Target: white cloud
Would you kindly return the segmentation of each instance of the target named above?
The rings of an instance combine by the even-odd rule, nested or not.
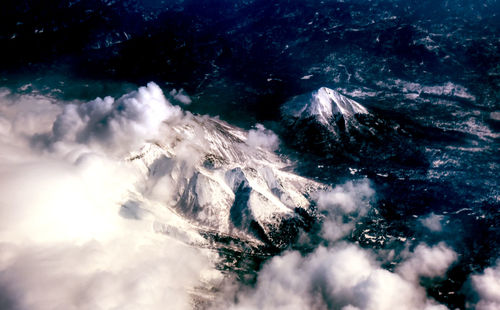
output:
[[[247,140],[247,144],[253,147],[261,147],[273,151],[279,148],[279,139],[277,135],[273,132],[271,130],[267,130],[262,124],[256,124],[254,129],[249,130]]]
[[[209,272],[211,266],[203,253],[195,249],[161,236],[130,234],[122,231],[126,236],[118,237],[107,242],[89,241],[80,245],[69,242],[46,244],[15,244],[1,243],[0,248],[3,256],[8,257],[0,262],[1,277],[0,288],[14,298],[16,306],[22,309],[164,309],[166,304],[176,309],[190,309],[190,297],[186,288],[198,285],[204,271]]]
[[[429,215],[419,220],[421,224],[421,225],[434,232],[438,232],[442,231],[442,225],[441,223],[444,217],[445,216],[434,214],[436,213],[430,213]]]
[[[237,293],[237,302],[230,305],[226,304],[222,306],[232,309],[358,309],[374,310],[397,309],[407,310],[434,309],[447,309],[427,297],[424,288],[413,282],[407,280],[397,274],[381,268],[370,252],[352,244],[340,243],[330,248],[320,247],[310,254],[304,257],[295,251],[286,253],[282,256],[271,259],[260,272],[255,289],[241,293]]]
[[[8,89],[0,89],[0,115],[3,119],[2,123],[10,128],[5,128],[5,134],[24,136],[29,136],[46,131],[46,129],[51,127],[56,117],[61,111],[61,107],[55,103],[51,98],[37,95],[20,95],[12,94]]]
[[[457,259],[457,253],[442,242],[434,246],[430,247],[424,244],[420,244],[415,248],[414,252],[409,255],[409,258],[398,267],[397,272],[403,276],[406,280],[417,282],[420,277],[428,277],[432,278],[437,277],[442,277],[453,262],[454,263]]]
[[[175,89],[173,89],[170,93],[173,99],[183,104],[188,105],[189,105],[192,101],[188,95],[184,93],[184,91],[185,90],[181,89],[178,91]]]
[[[471,276],[472,284],[480,299],[476,306],[476,309],[481,310],[493,310],[500,309],[500,261],[496,266],[492,267],[486,268],[482,274],[474,275]]]
[[[214,272],[210,253],[154,232],[155,218],[139,221],[122,218],[119,212],[122,204],[134,196],[129,193],[131,182],[136,181],[133,171],[110,162],[101,163],[93,158],[75,165],[45,161],[21,166],[12,166],[10,171],[2,170],[0,189],[0,258],[0,289],[15,297],[15,304],[22,309],[163,309],[166,303],[176,309],[190,309],[191,302],[190,289],[201,285],[204,275]],[[140,207],[152,210],[147,200],[143,200]]]
[[[322,235],[329,243],[328,247],[320,246],[311,253],[304,256],[297,251],[290,251],[269,260],[258,274],[257,282],[254,288],[237,288],[232,292],[227,293],[225,300],[218,303],[214,308],[243,309],[290,309],[294,310],[311,309],[374,310],[396,309],[405,310],[440,310],[448,309],[427,296],[425,290],[419,283],[419,276],[438,277],[443,275],[456,258],[456,253],[442,243],[432,247],[420,244],[400,266],[395,273],[382,268],[374,253],[359,246],[338,240],[351,231],[355,222],[367,214],[374,191],[366,179],[359,182],[350,182],[338,186],[331,190],[318,193],[317,200],[318,211],[326,215],[323,222]]]
[[[343,237],[352,230],[356,220],[366,215],[370,206],[370,201],[374,196],[375,192],[371,187],[369,181],[365,179],[360,182],[348,182],[342,185],[337,186],[331,190],[318,193],[316,198],[318,210],[325,215],[322,227],[322,237],[327,240],[331,241],[335,241]]]
[[[158,136],[161,123],[172,118],[178,118],[182,116],[181,110],[177,107],[172,106],[165,98],[160,88],[155,83],[149,83],[147,87],[142,87],[137,91],[123,96],[115,101],[112,97],[98,98],[89,102],[65,105],[62,113],[57,117],[53,127],[53,142],[74,142],[86,144],[91,143],[97,143],[108,150],[123,151],[129,151],[137,147],[147,139],[152,139]]]
[[[181,115],[181,111],[168,104],[158,86],[151,84],[116,100],[108,97],[85,103],[71,102],[56,102],[48,98],[26,95],[20,96],[4,91],[0,95],[0,227],[0,306],[5,299],[16,309],[164,309],[165,305],[177,309],[191,309],[192,295],[197,293],[196,287],[211,285],[219,280],[220,275],[214,268],[214,261],[218,258],[211,252],[191,245],[204,240],[182,219],[143,195],[144,174],[130,162],[121,159],[121,154],[130,151],[138,144],[157,135],[164,121],[169,121]],[[135,206],[135,213],[145,215],[125,218],[121,209],[131,205]],[[168,225],[173,225],[183,232],[182,237],[168,235]]]

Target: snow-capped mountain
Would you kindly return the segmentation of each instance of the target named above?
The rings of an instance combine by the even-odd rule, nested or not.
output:
[[[344,118],[345,122],[350,121],[355,114],[368,114],[367,109],[355,101],[344,96],[336,91],[326,87],[322,87],[313,93],[297,96],[282,106],[282,114],[285,116],[298,119],[303,119],[312,117],[325,126],[330,126],[332,119]]]
[[[228,124],[216,118],[188,114],[181,118],[165,122],[165,134],[143,146],[141,150],[130,155],[129,160],[137,165],[146,176],[146,192],[185,217],[200,228],[218,233],[248,238],[278,247],[286,244],[286,240],[291,237],[278,231],[292,221],[295,230],[299,228],[301,210],[309,213],[310,201],[308,197],[310,193],[324,187],[323,185],[284,170],[290,163],[280,157],[266,147],[264,140],[277,138],[273,134],[262,127],[248,132]]]
[[[414,143],[412,135],[405,128],[395,121],[383,118],[376,113],[372,113],[359,103],[327,87],[322,87],[313,92],[297,96],[284,103],[281,109],[282,122],[285,128],[284,137],[289,144],[300,151],[328,157],[328,166],[333,162],[356,162],[366,166],[377,165],[381,162],[418,166],[425,165],[425,160]],[[382,154],[376,151],[383,144],[388,151]]]
[[[328,140],[329,144],[340,143],[345,147],[349,140],[352,133],[370,130],[360,122],[360,115],[367,119],[374,117],[363,106],[355,101],[344,96],[336,91],[326,87],[322,87],[316,91],[294,97],[283,105],[281,109],[282,120],[287,127],[293,128],[293,132],[298,133],[299,138],[302,134],[306,140],[313,139]],[[315,134],[308,132],[312,130],[319,131]],[[319,141],[312,143],[315,144],[321,142]]]

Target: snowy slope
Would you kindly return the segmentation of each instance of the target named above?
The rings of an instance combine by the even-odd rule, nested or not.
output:
[[[296,97],[285,104],[282,108],[282,113],[286,116],[301,119],[312,117],[322,124],[325,125],[329,125],[332,119],[337,116],[342,116],[346,119],[350,119],[356,114],[368,114],[368,111],[361,105],[355,101],[344,96],[336,91],[326,87],[322,87],[314,92]]]
[[[183,117],[165,121],[163,130],[158,139],[147,143],[137,152],[131,154],[128,159],[138,166],[146,176],[145,192],[153,198],[181,214],[201,229],[268,242],[279,247],[289,236],[277,234],[278,229],[297,216],[296,207],[307,212],[310,205],[309,193],[324,187],[323,185],[283,170],[289,163],[278,156],[272,151],[249,140],[249,133],[241,129],[232,126],[218,119],[186,113]]]

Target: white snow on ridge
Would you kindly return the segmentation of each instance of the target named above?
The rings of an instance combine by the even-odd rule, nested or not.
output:
[[[336,91],[326,87],[321,87],[320,89],[310,94],[303,95],[296,97],[285,104],[282,110],[285,115],[297,118],[303,118],[314,117],[322,124],[329,125],[332,118],[336,115],[341,115],[347,119],[356,114],[368,114],[368,111],[360,104],[355,101],[344,96]]]
[[[129,160],[136,165],[147,175],[147,190],[155,199],[159,200],[168,207],[176,210],[204,229],[214,229],[222,233],[248,236],[246,231],[251,220],[255,220],[262,227],[277,227],[284,218],[293,217],[295,207],[308,209],[310,203],[306,196],[309,192],[324,187],[318,183],[282,170],[287,164],[275,154],[267,149],[246,143],[248,133],[219,120],[201,116],[187,114],[183,119],[165,127],[169,132],[157,140],[147,143],[141,150],[130,155]]]
[[[128,160],[143,173],[145,181],[143,192],[147,196],[180,214],[202,230],[215,230],[219,232],[249,239],[254,239],[248,232],[252,221],[257,222],[267,235],[279,227],[282,221],[295,216],[295,208],[308,209],[310,202],[308,198],[309,193],[325,187],[319,183],[282,170],[290,164],[273,152],[279,142],[276,135],[259,124],[256,130],[246,131],[230,125],[219,119],[182,112],[177,117],[165,119],[156,136],[143,145],[140,150],[129,154]]]
[[[330,101],[333,110],[333,114],[337,114],[340,113],[345,116],[349,117],[355,114],[368,114],[368,111],[361,105],[355,101],[350,99],[346,97],[334,90],[325,87],[321,87],[316,94],[316,98],[324,103]]]

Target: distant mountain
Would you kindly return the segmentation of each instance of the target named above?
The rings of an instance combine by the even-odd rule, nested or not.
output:
[[[373,165],[385,161],[406,165],[423,165],[425,161],[412,141],[411,134],[394,121],[383,119],[374,113],[370,113],[364,106],[332,89],[322,86],[319,90],[292,98],[281,107],[282,122],[285,127],[285,139],[297,149],[329,158],[330,162],[350,161],[359,162],[363,165]],[[385,146],[385,152],[379,152],[381,144]]]

